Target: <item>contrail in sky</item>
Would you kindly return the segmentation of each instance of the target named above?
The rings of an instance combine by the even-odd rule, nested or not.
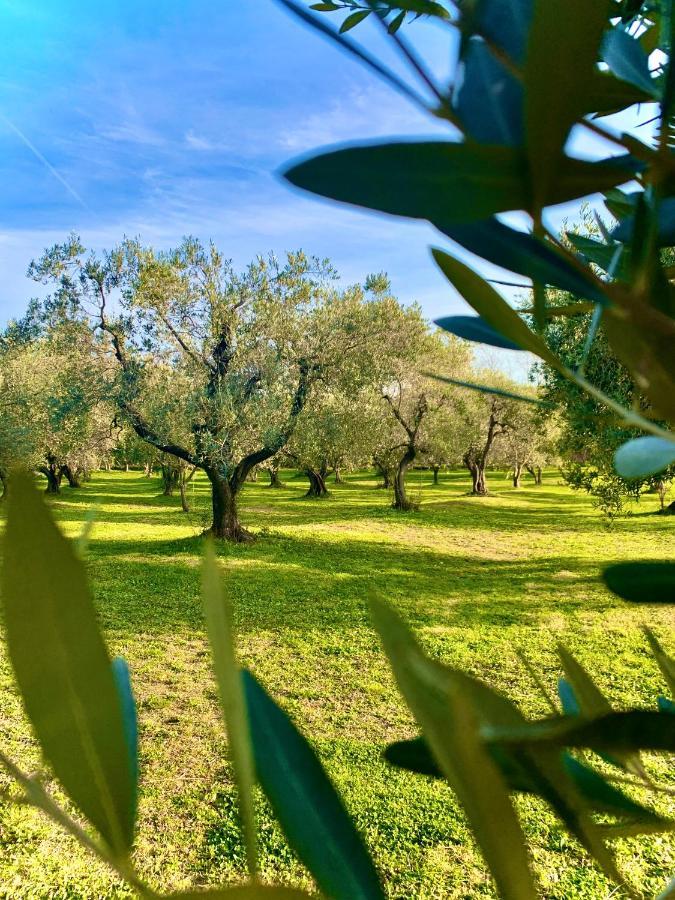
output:
[[[18,127],[13,124],[6,116],[0,114],[2,120],[19,138],[34,155],[49,171],[65,188],[72,197],[84,208],[89,210],[87,204],[65,179],[51,164]]]

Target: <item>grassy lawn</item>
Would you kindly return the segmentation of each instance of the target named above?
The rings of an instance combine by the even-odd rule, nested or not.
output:
[[[494,893],[458,807],[447,786],[393,770],[379,759],[384,743],[414,734],[411,719],[400,701],[366,613],[365,598],[372,589],[395,605],[415,628],[430,652],[508,692],[528,714],[545,714],[547,710],[513,652],[525,647],[553,690],[559,672],[554,655],[555,641],[562,640],[578,655],[618,704],[652,705],[665,688],[639,629],[648,622],[672,651],[675,645],[671,607],[626,605],[608,593],[597,576],[604,563],[629,558],[674,557],[675,520],[652,516],[656,501],[646,497],[632,516],[608,528],[585,496],[572,493],[550,472],[542,487],[513,490],[501,474],[491,476],[492,497],[468,498],[465,473],[451,473],[433,487],[429,473],[413,472],[409,483],[423,505],[418,513],[396,514],[372,475],[353,475],[322,501],[304,500],[305,481],[286,472],[286,489],[273,491],[263,483],[247,485],[243,497],[242,521],[262,534],[257,544],[220,548],[223,569],[235,606],[242,658],[313,741],[364,835],[393,898],[492,897]],[[191,515],[182,514],[177,498],[160,497],[160,484],[137,473],[98,474],[80,491],[65,490],[52,504],[67,533],[76,535],[90,506],[98,507],[87,563],[111,651],[125,655],[131,668],[140,716],[142,794],[136,856],[141,875],[163,890],[242,879],[244,870],[231,777],[210,668],[199,597],[200,528],[208,500],[204,481],[196,481]],[[128,896],[107,871],[31,811],[0,806],[0,897],[77,898]],[[538,800],[517,801],[546,898],[602,898],[618,895]],[[659,836],[618,843],[619,865],[652,895],[675,870],[675,841]],[[2,748],[27,768],[39,765],[4,656],[2,666]],[[266,808],[261,805],[260,825],[264,879],[307,885],[308,881]],[[651,769],[675,787],[675,774],[654,760]],[[675,816],[675,801],[664,795],[656,807]]]

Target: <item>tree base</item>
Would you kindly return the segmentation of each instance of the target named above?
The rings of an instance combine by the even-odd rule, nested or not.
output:
[[[251,543],[256,541],[256,536],[251,532],[239,525],[226,528],[213,525],[202,533],[205,537],[207,536],[217,540],[222,540],[234,543]]]
[[[403,501],[395,501],[392,505],[392,509],[399,511],[406,512],[411,511],[415,511],[419,510],[420,504],[416,502],[408,500]]]
[[[656,514],[658,515],[662,515],[666,516],[671,515],[675,515],[675,500],[667,506],[662,509],[659,509]]]

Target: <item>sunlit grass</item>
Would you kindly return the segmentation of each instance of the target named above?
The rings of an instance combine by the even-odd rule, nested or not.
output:
[[[516,660],[516,647],[525,647],[553,692],[558,674],[554,642],[565,640],[619,705],[652,705],[665,688],[639,629],[646,622],[675,650],[672,616],[667,607],[625,605],[607,592],[598,577],[603,564],[620,559],[673,557],[675,520],[653,516],[657,501],[647,496],[630,517],[608,528],[585,496],[569,492],[551,472],[542,487],[514,491],[500,473],[491,476],[492,497],[468,498],[464,473],[445,475],[437,488],[426,471],[411,473],[411,494],[423,502],[419,513],[396,514],[372,475],[354,475],[323,501],[304,500],[305,481],[288,472],[285,490],[271,490],[263,481],[245,486],[242,519],[261,536],[256,544],[220,548],[226,584],[234,602],[242,657],[313,741],[366,838],[393,898],[490,897],[493,890],[451,792],[445,786],[392,770],[379,759],[384,743],[413,734],[411,719],[399,699],[366,613],[366,597],[371,590],[397,605],[432,654],[475,673],[510,694],[528,714],[546,714],[546,707]],[[236,807],[204,634],[199,593],[200,534],[208,501],[205,482],[196,480],[189,517],[182,513],[177,499],[161,497],[159,482],[135,473],[97,474],[81,491],[65,491],[52,505],[67,532],[76,536],[91,505],[98,511],[86,562],[111,651],[124,654],[130,664],[139,707],[143,789],[136,857],[141,874],[162,890],[242,879],[245,863],[236,825]],[[31,812],[4,807],[0,819],[0,896],[74,898],[127,896],[102,868]],[[613,889],[538,801],[518,800],[545,897],[605,898]],[[621,842],[618,855],[623,869],[648,892],[655,893],[675,868],[675,845],[668,837]],[[260,818],[264,877],[270,880],[309,883],[263,804]],[[39,763],[3,661],[2,748],[29,769]],[[675,816],[675,806],[661,799],[657,809]],[[673,776],[658,763],[656,771],[673,782]]]

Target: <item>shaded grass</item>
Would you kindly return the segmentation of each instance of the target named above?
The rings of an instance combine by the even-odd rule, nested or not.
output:
[[[364,833],[392,897],[492,897],[492,888],[451,792],[444,785],[397,772],[380,761],[383,744],[413,734],[411,719],[400,701],[367,616],[365,599],[371,589],[398,607],[433,655],[469,670],[509,693],[529,715],[547,711],[516,659],[515,647],[525,647],[553,691],[559,671],[552,647],[563,639],[580,657],[618,704],[651,705],[664,687],[639,629],[646,622],[673,648],[672,614],[665,607],[624,605],[606,591],[598,576],[604,564],[623,559],[672,557],[675,544],[671,519],[636,514],[607,528],[585,496],[569,492],[551,472],[542,487],[514,490],[497,474],[491,478],[492,497],[468,498],[464,473],[450,473],[435,487],[428,473],[412,473],[411,494],[423,502],[419,513],[395,513],[372,475],[354,475],[322,501],[304,500],[305,482],[288,471],[284,491],[250,483],[243,494],[243,521],[261,534],[255,545],[221,546],[219,553],[234,605],[242,657],[311,738]],[[136,857],[141,874],[163,890],[243,878],[245,861],[236,823],[236,806],[208,655],[198,591],[202,520],[208,506],[207,484],[197,479],[191,488],[193,512],[186,518],[175,498],[162,498],[158,483],[135,473],[99,474],[80,491],[67,490],[51,504],[68,534],[77,535],[90,505],[99,507],[87,559],[96,601],[111,649],[129,660],[138,701],[141,729],[142,795]],[[0,897],[121,897],[127,894],[107,873],[30,811],[5,808],[0,811]],[[602,898],[613,889],[537,800],[518,800],[545,897]],[[675,868],[675,848],[671,839],[656,837],[619,843],[619,861],[635,882],[654,894]],[[2,663],[2,747],[27,767],[39,764],[4,657]],[[265,878],[301,884],[309,882],[262,802],[261,837]],[[657,501],[645,497],[636,513],[653,513]],[[673,781],[661,762],[654,770]],[[675,815],[662,798],[658,810]]]

